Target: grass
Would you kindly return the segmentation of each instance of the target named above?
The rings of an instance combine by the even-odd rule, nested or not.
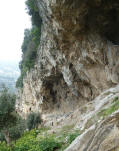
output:
[[[40,133],[38,136],[38,140],[46,138],[49,138],[54,140],[60,144],[61,144],[61,146],[58,150],[57,148],[57,151],[63,151],[71,144],[73,140],[75,140],[76,137],[80,135],[80,130],[76,130],[72,129],[74,128],[74,125],[65,125],[67,126],[63,126],[60,131],[55,132],[57,133],[48,134],[48,131],[45,131],[47,132],[43,134],[42,132],[40,136]]]
[[[113,101],[111,106],[109,108],[101,110],[98,114],[99,117],[105,117],[112,114],[113,113],[117,110],[119,109],[119,102],[118,97],[115,97]]]
[[[57,136],[56,135],[56,140],[57,140],[62,143],[62,145],[61,149],[57,150],[60,151],[64,151],[64,149],[66,149],[72,142],[73,140],[74,142],[75,138],[79,136],[81,132],[79,131],[81,130],[76,130],[72,129],[74,128],[74,125],[67,125],[63,126],[61,130],[59,130],[61,131],[56,134]]]
[[[60,135],[56,137],[56,140],[60,142],[61,142],[62,146],[60,147],[62,148],[57,151],[62,151],[68,147],[75,139],[77,137],[80,135],[80,131],[78,130],[74,130],[71,132],[63,131],[65,132],[62,131]]]
[[[71,131],[74,127],[74,125],[66,125],[62,127],[60,132],[64,132],[65,131],[66,132]]]

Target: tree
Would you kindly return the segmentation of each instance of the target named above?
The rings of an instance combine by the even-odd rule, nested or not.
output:
[[[26,2],[27,10],[28,14],[31,16],[32,25],[36,25],[34,26],[40,27],[42,22],[39,12],[38,7],[37,0],[27,0]]]
[[[21,137],[24,133],[24,132],[27,128],[26,127],[26,121],[24,119],[20,118],[17,120],[17,122],[14,126],[9,129],[10,138],[15,141]]]
[[[2,131],[5,137],[6,141],[9,146],[10,142],[9,128],[15,125],[17,121],[17,116],[15,110],[15,104],[16,96],[13,94],[9,93],[8,89],[4,86],[3,85],[2,91],[0,93],[0,131]]]
[[[27,118],[27,128],[30,130],[34,128],[38,128],[38,125],[42,123],[40,122],[42,122],[41,117],[39,113],[30,113]]]

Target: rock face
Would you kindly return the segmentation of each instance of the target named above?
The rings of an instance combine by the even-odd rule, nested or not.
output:
[[[119,59],[118,61],[119,54],[118,37],[114,36],[115,32],[114,28],[116,28],[113,22],[113,17],[115,16],[115,20],[118,25],[118,15],[117,17],[119,3],[115,1],[115,3],[99,1],[100,0],[94,0],[90,2],[79,0],[37,0],[38,4],[39,12],[42,18],[43,22],[42,29],[41,42],[38,50],[38,54],[37,63],[33,70],[28,74],[24,80],[23,94],[20,95],[21,104],[23,105],[22,112],[26,113],[30,111],[41,111],[42,113],[55,111],[62,112],[66,112],[71,111],[85,103],[92,100],[104,90],[111,87],[119,82]],[[102,25],[98,24],[102,21]]]
[[[37,63],[34,68],[28,73],[24,80],[24,85],[22,93],[20,91],[18,99],[17,109],[21,114],[26,115],[31,111],[36,112],[41,112],[44,120],[48,121],[50,119],[57,120],[59,117],[68,116],[73,112],[78,110],[82,116],[82,107],[85,105],[94,109],[95,107],[89,104],[100,94],[105,90],[111,88],[119,83],[119,43],[119,33],[117,25],[119,25],[119,18],[118,13],[119,3],[118,1],[94,0],[90,1],[84,0],[37,0],[40,15],[41,15],[43,23],[42,28],[42,32],[40,45],[38,49],[38,54]],[[118,125],[115,126],[116,121],[118,121],[118,114],[113,114],[115,115],[101,122],[98,126],[92,123],[87,127],[87,131],[77,138],[77,145],[74,144],[73,149],[69,147],[66,151],[114,151],[114,146],[116,146],[115,151],[119,150],[117,135],[119,134]],[[74,122],[81,128],[85,129],[84,125],[87,123],[87,117],[90,117],[90,110],[85,113],[85,118],[80,120],[77,113],[75,119],[79,120]],[[104,101],[104,99],[99,97],[96,103],[100,103]],[[86,137],[90,138],[83,143]]]
[[[119,99],[118,101],[117,97],[119,97],[119,86],[115,87],[108,90],[107,90],[93,100],[91,104],[92,108],[87,108],[87,110],[85,113],[81,114],[81,116],[78,120],[77,127],[80,127],[81,131],[82,129],[82,134],[75,139],[72,143],[65,151],[118,151],[119,149],[119,145],[118,141],[119,135],[119,108],[118,103],[119,105]],[[117,100],[115,100],[116,97]]]

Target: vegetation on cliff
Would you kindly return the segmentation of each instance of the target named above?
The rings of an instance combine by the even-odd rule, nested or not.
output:
[[[0,151],[53,151],[57,150],[58,151],[63,151],[79,134],[80,136],[80,132],[78,131],[76,131],[70,132],[71,129],[68,130],[69,127],[65,127],[67,128],[61,130],[60,132],[54,133],[50,133],[47,131],[51,131],[47,128],[34,129],[28,132],[25,132],[22,136],[22,137],[17,140],[15,144],[15,142],[12,142],[12,147],[7,146],[4,142],[0,143]]]
[[[23,85],[23,79],[26,74],[26,72],[30,70],[30,69],[34,67],[37,56],[37,49],[40,43],[41,27],[42,21],[38,11],[37,5],[37,1],[35,0],[28,0],[26,1],[27,11],[28,13],[31,17],[32,24],[32,28],[30,29],[25,29],[24,34],[24,40],[21,48],[22,50],[22,60],[19,65],[21,72],[21,74],[16,83],[16,87],[21,87],[22,89]]]

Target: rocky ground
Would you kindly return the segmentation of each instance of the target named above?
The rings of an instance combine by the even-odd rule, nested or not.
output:
[[[108,90],[107,90],[100,95],[94,100],[90,103],[85,104],[84,106],[73,112],[67,113],[66,115],[60,116],[60,118],[57,117],[57,120],[52,120],[48,117],[47,121],[51,121],[46,123],[45,122],[45,126],[49,126],[53,128],[48,132],[51,133],[55,133],[57,134],[63,127],[67,127],[67,130],[68,128],[70,132],[75,132],[76,130],[80,131],[80,134],[65,151],[118,151],[119,149],[119,138],[118,140],[119,134],[119,85],[117,85],[117,86]],[[72,128],[70,130],[68,126]],[[55,116],[57,115],[51,115],[53,116],[51,117]]]
[[[118,151],[119,149],[119,104],[119,86],[112,88],[106,91],[98,97],[92,102],[91,107],[92,109],[87,108],[87,112],[86,112],[79,117],[80,120],[77,123],[77,127],[81,129],[82,130],[82,134],[78,137],[76,139],[65,151]]]

